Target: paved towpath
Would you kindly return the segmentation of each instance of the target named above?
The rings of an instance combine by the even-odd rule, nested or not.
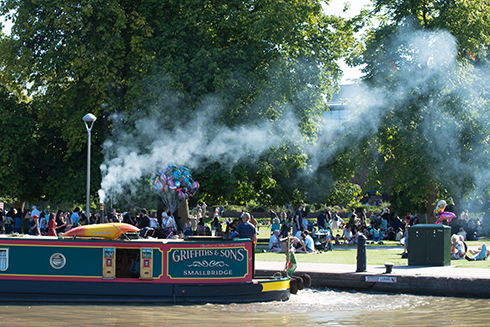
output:
[[[402,276],[430,276],[443,277],[466,278],[477,278],[490,279],[490,269],[486,268],[459,268],[452,266],[415,266],[402,265],[398,266],[394,266],[391,275]],[[357,265],[344,264],[310,263],[298,262],[297,272],[336,273],[356,273]],[[284,268],[284,262],[256,261],[256,270],[262,270],[279,271]],[[387,275],[389,274],[384,274],[386,270],[385,266],[367,265],[367,272],[363,272],[362,274],[380,274]]]
[[[386,274],[385,266],[368,265],[366,272],[356,272],[357,265],[314,263],[306,263],[298,262],[298,266],[294,275],[309,274],[312,279],[312,286],[346,289],[371,290],[386,292],[452,296],[462,296],[490,298],[490,268],[457,268],[453,266],[414,266],[402,265],[393,267],[392,273]],[[256,276],[270,274],[284,269],[284,262],[274,262],[256,261]]]

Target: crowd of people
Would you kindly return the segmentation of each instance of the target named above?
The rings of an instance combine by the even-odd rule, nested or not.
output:
[[[182,238],[192,236],[220,236],[224,238],[249,237],[256,242],[259,225],[252,215],[242,211],[240,217],[235,219],[223,218],[224,206],[218,206],[208,214],[213,217],[210,224],[205,224],[204,219],[208,217],[207,205],[203,201],[193,209],[193,214],[186,219],[175,219],[168,209],[162,212],[159,218],[156,213],[142,209],[134,216],[131,211],[118,213],[113,208],[103,217],[99,213],[88,217],[78,206],[72,211],[59,211],[40,210],[34,206],[30,209],[24,210],[13,208],[5,212],[0,208],[0,233],[11,234],[11,233],[56,236],[80,225],[115,222],[123,222],[139,227],[141,237],[172,238]],[[408,244],[408,227],[419,223],[417,216],[408,213],[403,219],[386,209],[379,214],[372,212],[368,214],[365,209],[358,213],[353,209],[346,219],[341,218],[337,211],[333,211],[329,208],[323,212],[316,219],[307,219],[308,214],[301,203],[296,209],[283,210],[279,215],[271,211],[271,234],[267,251],[274,252],[285,251],[283,244],[287,238],[291,241],[296,252],[315,253],[320,242],[336,245],[355,245],[360,235],[364,235],[369,242],[382,244],[385,240],[398,241],[404,248],[403,255],[407,256]],[[487,250],[485,245],[475,250],[468,250],[465,241],[477,239],[482,234],[481,219],[470,219],[467,211],[462,213],[458,219],[453,219],[450,224],[452,229],[451,248],[451,255],[453,259],[465,258],[469,260],[487,258]]]
[[[15,233],[33,235],[42,235],[57,236],[58,233],[62,233],[82,224],[87,224],[89,218],[78,207],[71,211],[66,211],[60,210],[56,212],[51,212],[47,209],[43,210],[39,210],[36,206],[32,206],[32,208],[23,210],[21,209],[12,208],[5,212],[0,208],[0,233],[10,234]]]
[[[11,234],[15,233],[20,234],[44,236],[56,236],[78,226],[90,224],[123,222],[139,227],[141,237],[169,238],[181,238],[191,236],[209,236],[213,235],[226,237],[241,237],[245,234],[256,241],[256,230],[257,222],[250,214],[243,212],[240,219],[220,221],[224,211],[223,206],[217,207],[214,212],[213,219],[210,225],[204,223],[204,218],[208,217],[206,203],[203,202],[196,207],[195,214],[190,216],[184,222],[179,217],[175,218],[167,209],[162,212],[159,220],[156,212],[149,211],[143,208],[135,215],[129,210],[120,214],[113,208],[105,215],[98,214],[88,216],[78,206],[72,211],[63,211],[51,212],[47,209],[41,211],[35,206],[25,210],[13,208],[5,212],[0,208],[0,233]],[[249,227],[254,225],[254,238],[250,229],[242,229],[245,225]],[[243,226],[245,220],[249,222]]]
[[[303,210],[303,206],[299,205],[296,210],[284,211],[271,220],[271,236],[269,242],[269,252],[281,252],[281,240],[285,240],[288,236],[292,236],[294,247],[298,252],[315,253],[319,244],[323,248],[325,244],[321,243],[319,238],[323,237],[326,242],[335,245],[355,245],[360,235],[364,235],[367,240],[367,244],[372,243],[383,244],[383,241],[397,241],[399,245],[403,246],[403,252],[402,257],[408,257],[408,228],[420,223],[418,216],[408,213],[402,218],[390,212],[388,208],[378,213],[371,212],[369,215],[365,209],[358,213],[353,209],[345,219],[341,218],[337,211],[333,211],[329,208],[320,214],[316,219],[307,219],[307,213]],[[451,227],[454,234],[460,237],[463,242],[467,240],[476,240],[482,233],[482,219],[470,219],[467,210],[458,219],[454,219],[448,223]],[[467,252],[478,258],[483,257],[487,247],[483,245],[483,249],[466,251],[461,257],[470,260]],[[478,252],[482,255],[474,255]],[[458,258],[457,254],[453,257]]]
[[[377,242],[381,244],[384,240],[388,240],[399,241],[401,245],[404,245],[408,232],[407,227],[419,223],[417,216],[409,214],[402,220],[399,216],[391,214],[388,208],[377,214],[372,211],[369,215],[364,209],[358,214],[353,209],[346,220],[340,217],[338,211],[333,211],[329,208],[320,214],[315,220],[307,218],[307,214],[303,209],[303,205],[299,205],[296,209],[288,212],[284,211],[279,215],[272,219],[271,228],[272,233],[269,244],[269,251],[276,252],[280,251],[280,244],[277,240],[285,239],[289,236],[293,237],[294,248],[299,252],[315,253],[318,244],[325,248],[325,242],[336,245],[340,245],[344,244],[351,245],[357,244],[357,240],[360,235],[364,235],[370,242]]]

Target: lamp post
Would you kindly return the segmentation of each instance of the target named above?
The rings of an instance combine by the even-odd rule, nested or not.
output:
[[[88,134],[88,139],[87,162],[87,180],[86,203],[86,212],[88,223],[90,223],[90,158],[91,150],[90,152],[91,146],[91,132],[93,125],[97,118],[92,114],[90,113],[85,115],[82,119],[84,121]]]

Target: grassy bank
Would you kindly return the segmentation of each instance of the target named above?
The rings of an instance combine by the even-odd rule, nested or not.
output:
[[[357,246],[339,245],[333,247],[332,251],[318,253],[316,254],[309,254],[299,253],[295,255],[298,262],[315,263],[344,264],[352,264],[355,269],[356,264]],[[408,265],[408,259],[400,258],[403,251],[402,246],[397,246],[397,242],[391,241],[384,241],[384,245],[372,244],[367,245],[367,251],[366,253],[368,265],[384,265],[384,263],[390,262],[396,265]],[[285,261],[285,255],[282,253],[262,253],[260,249],[267,245],[264,243],[259,243],[256,255],[256,260],[261,261]],[[490,260],[483,261],[452,260],[451,265],[455,267],[474,268],[490,268]],[[490,244],[489,239],[481,239],[478,241],[470,241],[466,243],[471,248],[477,247],[484,243]]]
[[[356,267],[357,246],[339,245],[333,247],[332,251],[318,253],[316,254],[306,254],[300,253],[296,255],[297,262],[316,263],[341,264],[351,264]],[[401,258],[403,248],[395,241],[383,241],[383,245],[375,244],[367,244],[367,265],[383,265],[388,262],[398,265],[408,265],[408,259]],[[285,255],[282,253],[263,253],[262,250],[268,248],[268,241],[271,234],[271,230],[269,225],[259,225],[258,232],[258,241],[256,255],[256,260],[261,261],[272,261],[285,262]],[[483,261],[452,260],[451,265],[455,267],[476,268],[490,268],[490,260]],[[469,248],[476,248],[485,243],[490,246],[490,237],[484,237],[477,241],[470,241],[466,242]]]

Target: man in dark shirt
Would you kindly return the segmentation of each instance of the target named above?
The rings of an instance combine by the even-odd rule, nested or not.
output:
[[[116,215],[116,209],[114,208],[113,207],[107,215],[107,219],[110,223],[114,223],[118,222],[115,215]]]
[[[325,212],[322,212],[317,218],[317,224],[319,229],[325,229],[326,227],[326,216]]]
[[[146,227],[150,228],[150,220],[147,214],[147,210],[143,208],[143,210],[142,208],[139,215],[138,226],[136,226],[140,229],[142,229]]]
[[[140,212],[137,226],[140,230],[140,236],[144,238],[149,237],[147,236],[152,236],[154,231],[150,233],[151,228],[150,227],[150,219],[149,219],[147,210],[143,208]]]
[[[254,225],[250,223],[250,214],[245,212],[241,216],[242,222],[236,229],[235,233],[231,234],[233,238],[237,233],[240,238],[251,238],[253,247],[252,252],[252,276],[255,277],[255,250],[257,239],[257,233],[256,229]]]
[[[302,215],[303,205],[301,204],[299,204],[298,208],[295,213],[294,218],[295,229],[293,225],[293,233],[297,233],[297,231],[302,231],[305,229],[302,222],[303,218]]]
[[[235,234],[238,234],[240,238],[250,238],[253,242],[254,246],[257,240],[257,234],[256,229],[254,225],[250,223],[250,214],[245,212],[246,213],[243,213],[241,217],[242,219],[242,223],[238,225],[237,230],[236,228]]]
[[[135,225],[135,221],[134,223],[132,216],[131,215],[131,210],[129,210],[124,214],[123,219],[123,223],[132,224],[130,225]]]

